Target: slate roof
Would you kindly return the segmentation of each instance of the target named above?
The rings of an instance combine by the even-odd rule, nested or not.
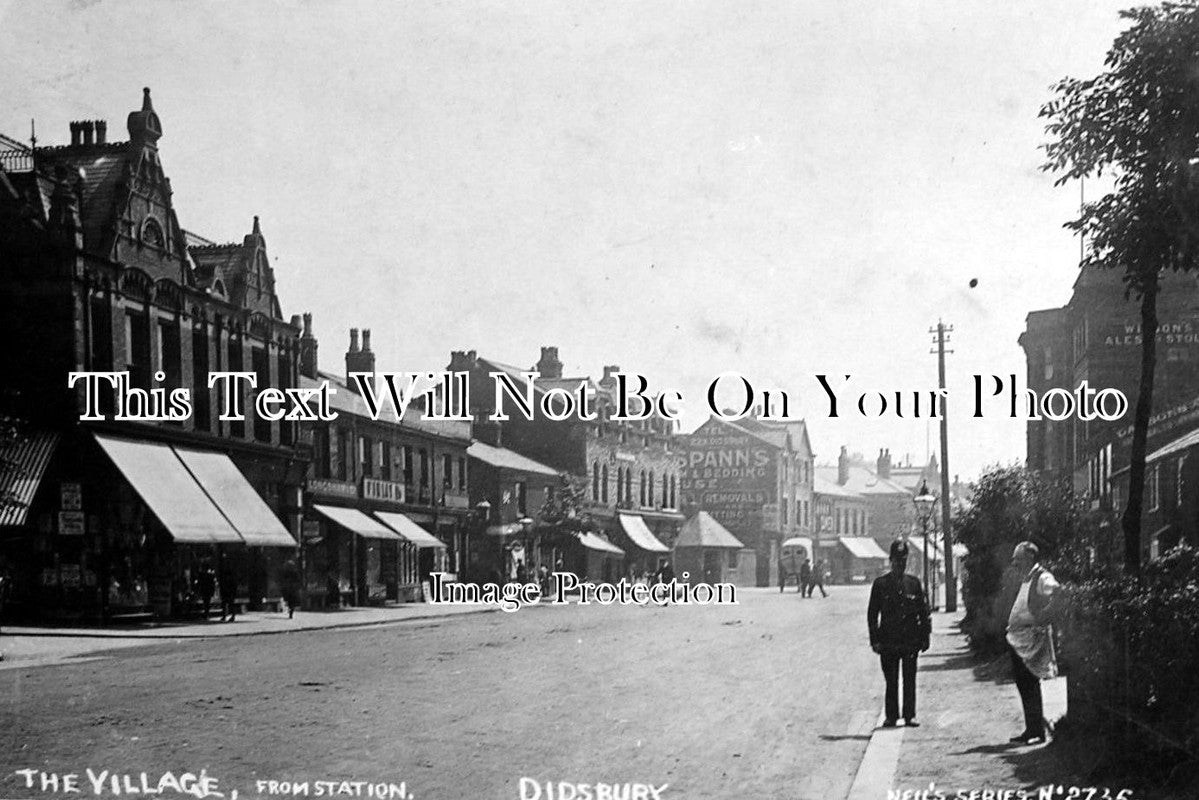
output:
[[[377,421],[396,425],[413,430],[459,440],[466,441],[470,440],[470,422],[444,420],[422,420],[419,407],[411,404],[401,420],[388,401],[380,413]],[[347,414],[364,418],[372,419],[369,408],[363,398],[349,388],[342,378],[322,371],[318,373],[321,380],[315,380],[306,376],[300,376],[300,388],[315,389],[327,380],[336,391],[330,397],[330,408],[340,414]]]
[[[506,448],[497,447],[478,441],[473,441],[467,450],[467,455],[495,467],[525,473],[531,473],[555,476],[559,474],[557,470]]]
[[[908,496],[912,493],[908,488],[894,481],[881,478],[865,467],[858,465],[850,465],[848,469],[848,480],[840,487],[856,494],[873,496],[898,494]],[[816,466],[816,479],[822,479],[827,483],[838,484],[838,466]]]
[[[686,547],[707,547],[733,549],[741,549],[745,547],[739,540],[705,511],[700,511],[684,523],[675,542],[675,548]]]

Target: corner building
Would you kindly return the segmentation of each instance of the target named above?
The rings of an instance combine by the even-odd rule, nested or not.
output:
[[[2,411],[22,422],[22,434],[8,447],[23,475],[15,484],[18,503],[0,513],[0,541],[13,578],[10,614],[48,617],[180,616],[199,612],[196,576],[204,564],[236,575],[238,602],[257,608],[278,599],[280,564],[294,554],[307,454],[298,445],[296,422],[255,419],[248,384],[240,390],[247,412],[245,421],[220,421],[216,391],[206,388],[209,371],[253,372],[259,390],[297,386],[299,319],[284,319],[262,229],[257,218],[241,241],[220,244],[185,230],[177,218],[159,144],[164,129],[146,88],[140,108],[127,115],[127,141],[109,141],[106,121],[71,122],[69,145],[34,147],[0,136],[0,332],[5,342],[2,367],[8,389]],[[68,388],[67,374],[84,370],[126,372],[133,390],[190,389],[194,412],[183,420],[116,421],[114,391],[99,393],[103,421],[84,421],[84,388]]]

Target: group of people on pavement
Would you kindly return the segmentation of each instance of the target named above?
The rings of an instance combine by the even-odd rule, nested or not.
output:
[[[871,648],[879,655],[885,683],[883,728],[896,727],[901,714],[907,727],[919,727],[916,715],[916,675],[918,654],[929,650],[931,630],[930,608],[921,581],[905,572],[909,548],[907,542],[898,539],[889,546],[890,571],[873,581],[867,611],[867,624]],[[1033,542],[1023,541],[1014,548],[1011,564],[1022,581],[1009,617],[1006,636],[1014,681],[1020,696],[1025,721],[1024,730],[1009,740],[1013,744],[1040,744],[1046,741],[1047,724],[1044,718],[1041,681],[1058,676],[1050,622],[1059,585],[1050,572],[1039,563],[1039,550]],[[899,700],[899,682],[902,674],[902,709]]]
[[[220,622],[235,622],[239,607],[237,599],[240,587],[238,572],[229,560],[221,560],[219,574],[207,560],[201,565],[195,579],[195,587],[200,600],[204,619],[208,620],[214,597],[219,589],[220,605]],[[294,558],[289,558],[283,565],[279,573],[280,593],[286,606],[289,618],[293,618],[301,599],[301,577]]]
[[[827,565],[824,560],[819,560],[813,565],[810,559],[805,557],[796,572],[789,573],[786,564],[783,559],[779,559],[779,583],[780,593],[784,592],[790,574],[797,574],[797,590],[803,598],[813,597],[815,589],[819,588],[823,598],[829,596],[824,587],[824,582],[828,576]]]

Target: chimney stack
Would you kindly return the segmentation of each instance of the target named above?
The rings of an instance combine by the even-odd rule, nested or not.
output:
[[[558,356],[558,348],[555,346],[543,346],[541,349],[541,358],[535,366],[535,370],[540,373],[541,377],[552,379],[560,379],[562,376],[562,364]]]
[[[317,357],[318,343],[312,333],[312,314],[307,312],[302,315],[303,327],[300,343],[300,374],[311,379],[316,380],[318,376],[318,364]]]
[[[473,370],[477,362],[477,353],[474,349],[469,351],[452,351],[449,365],[446,371],[455,372],[469,372]]]
[[[599,381],[599,385],[604,387],[615,386],[615,378],[613,377],[613,373],[619,372],[621,368],[617,365],[605,365],[603,368],[603,378]]]
[[[358,329],[350,329],[351,336],[350,347],[345,356],[346,370],[346,382],[351,391],[357,391],[356,384],[350,380],[349,375],[353,373],[368,373],[372,375],[375,373],[375,355],[370,350],[370,330],[365,328],[362,332],[362,349],[359,349]]]
[[[890,479],[892,466],[889,448],[884,450],[880,449],[878,458],[876,462],[876,473],[879,478],[886,479]]]
[[[850,459],[848,455],[846,446],[842,446],[838,458],[838,476],[837,480],[838,484],[843,486],[847,483],[849,475],[849,465]]]
[[[82,145],[89,145],[93,144],[94,128],[94,122],[90,120],[87,120],[80,123],[82,135]]]
[[[95,126],[96,144],[106,144],[106,136],[107,124],[105,120],[95,120]]]

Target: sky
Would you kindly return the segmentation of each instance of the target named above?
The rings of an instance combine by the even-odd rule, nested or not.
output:
[[[546,345],[558,346],[566,375],[599,375],[611,363],[684,395],[682,431],[705,421],[707,385],[726,370],[744,374],[757,390],[787,390],[793,415],[806,418],[819,463],[834,462],[839,449],[920,462],[938,449],[937,421],[894,414],[862,416],[854,405],[860,393],[927,392],[938,384],[929,328],[941,320],[952,326],[948,370],[950,472],[971,480],[987,465],[1024,460],[1024,426],[997,398],[973,418],[973,375],[1024,376],[1019,337],[1029,311],[1065,304],[1077,272],[1079,244],[1061,225],[1078,210],[1079,186],[1056,187],[1040,166],[1045,124],[1037,116],[1055,80],[1098,73],[1128,2],[547,2],[28,2],[0,1],[0,132],[26,141],[34,118],[40,145],[68,143],[71,119],[108,119],[110,140],[124,138],[124,120],[149,86],[165,132],[158,146],[182,226],[214,241],[240,241],[259,215],[285,316],[312,311],[323,369],[343,371],[349,327],[370,328],[380,370],[443,370],[455,349],[528,368]],[[836,419],[816,374],[840,390]]]

